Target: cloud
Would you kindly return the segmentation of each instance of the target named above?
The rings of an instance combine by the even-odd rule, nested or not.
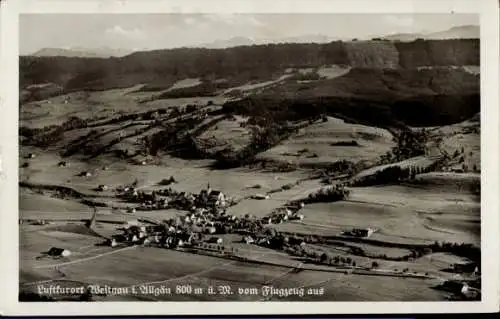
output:
[[[125,29],[119,25],[115,25],[114,27],[106,29],[104,33],[116,36],[120,36],[130,38],[138,38],[143,36],[143,32],[140,29],[136,28],[129,30]]]

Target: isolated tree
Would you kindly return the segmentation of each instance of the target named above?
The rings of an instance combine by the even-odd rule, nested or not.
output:
[[[374,261],[373,260],[371,267],[374,268],[378,268],[379,266],[378,262]]]
[[[322,253],[324,254],[321,254],[320,258],[320,262],[323,263],[325,263],[327,261],[328,257],[326,253]]]

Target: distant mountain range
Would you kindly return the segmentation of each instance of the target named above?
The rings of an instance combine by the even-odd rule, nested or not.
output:
[[[348,41],[353,40],[350,38],[332,37],[319,34],[273,39],[255,39],[244,37],[235,37],[225,40],[218,40],[214,42],[197,45],[193,45],[192,47],[201,47],[214,49],[253,45],[272,43],[328,43],[334,41]],[[418,39],[433,39],[437,40],[442,39],[476,39],[480,38],[479,26],[473,25],[462,26],[454,27],[444,31],[429,33],[400,33],[386,36],[382,36],[379,38],[394,41],[398,41],[409,42]]]
[[[445,31],[436,32],[430,33],[401,33],[380,37],[387,40],[396,41],[402,41],[406,42],[413,41],[417,39],[439,40],[442,39],[480,39],[480,30],[479,26],[475,25],[468,25],[462,26],[454,27]]]
[[[331,37],[319,34],[314,34],[308,35],[281,38],[272,39],[268,39],[264,38],[256,39],[244,37],[235,37],[225,40],[218,40],[213,42],[190,46],[193,47],[200,47],[214,49],[220,49],[241,46],[255,45],[266,44],[289,43],[328,43],[333,41],[337,41],[341,40],[346,41],[351,40],[347,38]]]
[[[245,37],[235,37],[223,40],[218,40],[213,42],[189,46],[192,47],[216,49],[220,49],[241,46],[246,46],[264,44],[289,43],[328,43],[334,41],[350,41],[350,38],[332,37],[318,34],[272,39],[256,39]],[[398,41],[409,42],[418,39],[427,39],[431,40],[448,39],[476,39],[480,38],[479,26],[472,25],[454,27],[445,31],[429,33],[403,33],[381,36],[378,38],[393,41]],[[35,56],[53,56],[106,58],[113,57],[123,57],[133,52],[131,51],[108,48],[82,48],[76,47],[71,49],[55,48],[44,48],[30,55]]]
[[[60,48],[44,48],[30,55],[33,56],[47,56],[45,57],[56,56],[75,57],[98,58],[121,57],[129,54],[133,52],[120,49],[106,48],[107,47],[99,48],[84,48],[76,47],[68,49]]]

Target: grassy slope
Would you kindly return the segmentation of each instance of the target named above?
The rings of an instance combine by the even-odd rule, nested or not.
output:
[[[351,124],[337,118],[329,117],[327,122],[319,122],[308,126],[281,143],[275,147],[268,150],[260,155],[259,157],[267,159],[285,161],[301,164],[327,164],[342,160],[356,161],[372,161],[389,150],[393,145],[392,137],[391,133],[386,130],[361,125]],[[334,144],[341,142],[350,142],[355,140],[358,146],[340,146]],[[312,157],[315,153],[318,157]]]

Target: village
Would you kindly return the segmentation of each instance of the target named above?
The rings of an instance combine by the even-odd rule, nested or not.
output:
[[[160,225],[148,226],[142,226],[136,222],[130,222],[124,227],[120,229],[124,232],[114,236],[108,240],[108,244],[113,247],[125,244],[131,244],[154,245],[165,248],[188,247],[194,247],[204,242],[219,245],[223,245],[223,238],[216,235],[237,234],[242,236],[241,241],[250,244],[269,246],[274,242],[270,231],[266,231],[266,226],[293,220],[301,220],[305,217],[299,213],[300,208],[304,207],[303,203],[292,204],[275,210],[269,216],[262,218],[257,218],[248,214],[240,218],[229,213],[229,209],[238,202],[229,197],[221,191],[212,189],[209,183],[206,188],[201,190],[198,194],[179,192],[170,187],[148,193],[139,190],[133,185],[118,189],[118,197],[130,203],[137,203],[137,207],[129,206],[126,210],[126,214],[132,214],[138,211],[149,211],[159,209],[175,209],[187,212],[184,216],[161,221]],[[257,194],[251,198],[265,200],[267,195]],[[174,180],[172,176],[169,180]]]

